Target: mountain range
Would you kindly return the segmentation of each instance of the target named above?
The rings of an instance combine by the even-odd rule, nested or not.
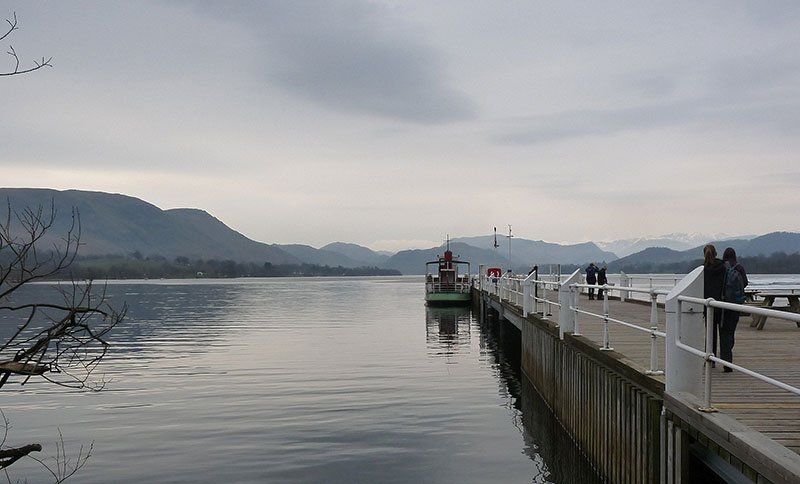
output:
[[[780,252],[791,254],[800,252],[800,234],[789,232],[775,232],[748,239],[718,240],[709,242],[714,244],[721,259],[725,247],[730,247],[734,249],[738,257],[767,256]],[[650,247],[638,252],[613,261],[608,264],[609,272],[619,272],[620,270],[628,272],[634,271],[639,272],[651,265],[666,264],[675,264],[702,261],[704,243],[690,249],[680,251],[662,247]]]
[[[251,240],[203,210],[186,208],[163,210],[145,201],[125,195],[73,190],[60,191],[47,189],[13,188],[0,188],[0,198],[5,199],[15,211],[42,206],[46,215],[53,208],[57,215],[41,246],[50,247],[59,242],[69,228],[73,207],[80,216],[81,256],[130,255],[136,253],[145,257],[233,260],[239,262],[286,264],[306,263],[336,267],[375,267],[400,270],[403,274],[423,274],[427,261],[433,261],[444,252],[444,246],[423,249],[405,250],[392,254],[345,242],[334,242],[320,248],[299,244],[271,244]],[[453,238],[451,244],[452,251],[463,260],[471,261],[474,273],[479,264],[511,268],[526,271],[534,264],[567,264],[580,265],[590,262],[607,263],[611,272],[627,267],[640,267],[644,264],[688,262],[702,258],[702,246],[711,238],[697,234],[671,234],[663,237],[630,239],[602,243],[560,244],[501,236],[496,239],[491,235]],[[740,255],[769,255],[775,252],[800,253],[800,233],[778,232],[756,237],[749,236],[734,238],[721,234],[714,238],[720,251],[727,246],[734,247]]]
[[[658,247],[666,248],[678,251],[688,250],[698,246],[703,245],[711,241],[722,241],[736,239],[750,239],[756,236],[733,236],[726,234],[680,233],[673,233],[655,237],[643,237],[617,240],[609,242],[596,242],[601,249],[614,253],[617,257],[622,258],[649,248]]]

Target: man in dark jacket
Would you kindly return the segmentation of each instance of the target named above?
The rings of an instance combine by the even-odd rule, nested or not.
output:
[[[587,284],[592,285],[597,285],[597,278],[598,268],[594,263],[590,263],[590,265],[586,269],[586,280]],[[590,300],[594,300],[595,290],[592,286],[588,291],[589,297]]]
[[[599,271],[597,277],[597,284],[601,286],[606,285],[608,281],[607,282],[607,277],[606,273],[608,268],[604,265]],[[602,287],[598,289],[597,299],[603,299],[604,294],[604,290]]]

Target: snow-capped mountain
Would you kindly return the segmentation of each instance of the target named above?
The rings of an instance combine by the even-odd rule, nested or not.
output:
[[[693,233],[671,233],[665,235],[616,240],[608,242],[596,242],[597,245],[604,250],[615,253],[620,258],[643,250],[652,247],[664,247],[675,250],[681,251],[690,249],[707,243],[713,241],[719,241],[735,239],[752,239],[754,235],[748,235],[734,236],[722,233],[713,234]]]

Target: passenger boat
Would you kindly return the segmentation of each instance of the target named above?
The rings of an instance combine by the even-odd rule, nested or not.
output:
[[[471,302],[470,262],[455,260],[449,246],[449,238],[444,255],[436,261],[426,262],[426,287],[425,298],[428,305],[448,306],[467,305]],[[466,267],[466,274],[459,274],[459,266]]]

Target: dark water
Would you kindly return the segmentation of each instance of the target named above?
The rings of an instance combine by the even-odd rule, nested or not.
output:
[[[595,478],[536,395],[519,377],[519,335],[512,329],[498,329],[469,311],[433,310],[424,307],[421,280],[414,278],[368,278],[360,279],[273,279],[218,281],[167,281],[109,284],[110,299],[129,303],[129,317],[112,335],[113,348],[100,368],[110,383],[99,393],[71,391],[45,384],[12,385],[3,390],[1,405],[12,425],[7,445],[43,442],[46,455],[54,455],[59,428],[65,438],[68,454],[77,452],[81,444],[94,443],[93,456],[73,482],[91,483],[188,482],[372,483],[592,482]],[[31,482],[46,482],[44,473],[31,461],[12,466],[12,478],[26,478]],[[30,287],[24,297],[47,298],[48,285]]]

